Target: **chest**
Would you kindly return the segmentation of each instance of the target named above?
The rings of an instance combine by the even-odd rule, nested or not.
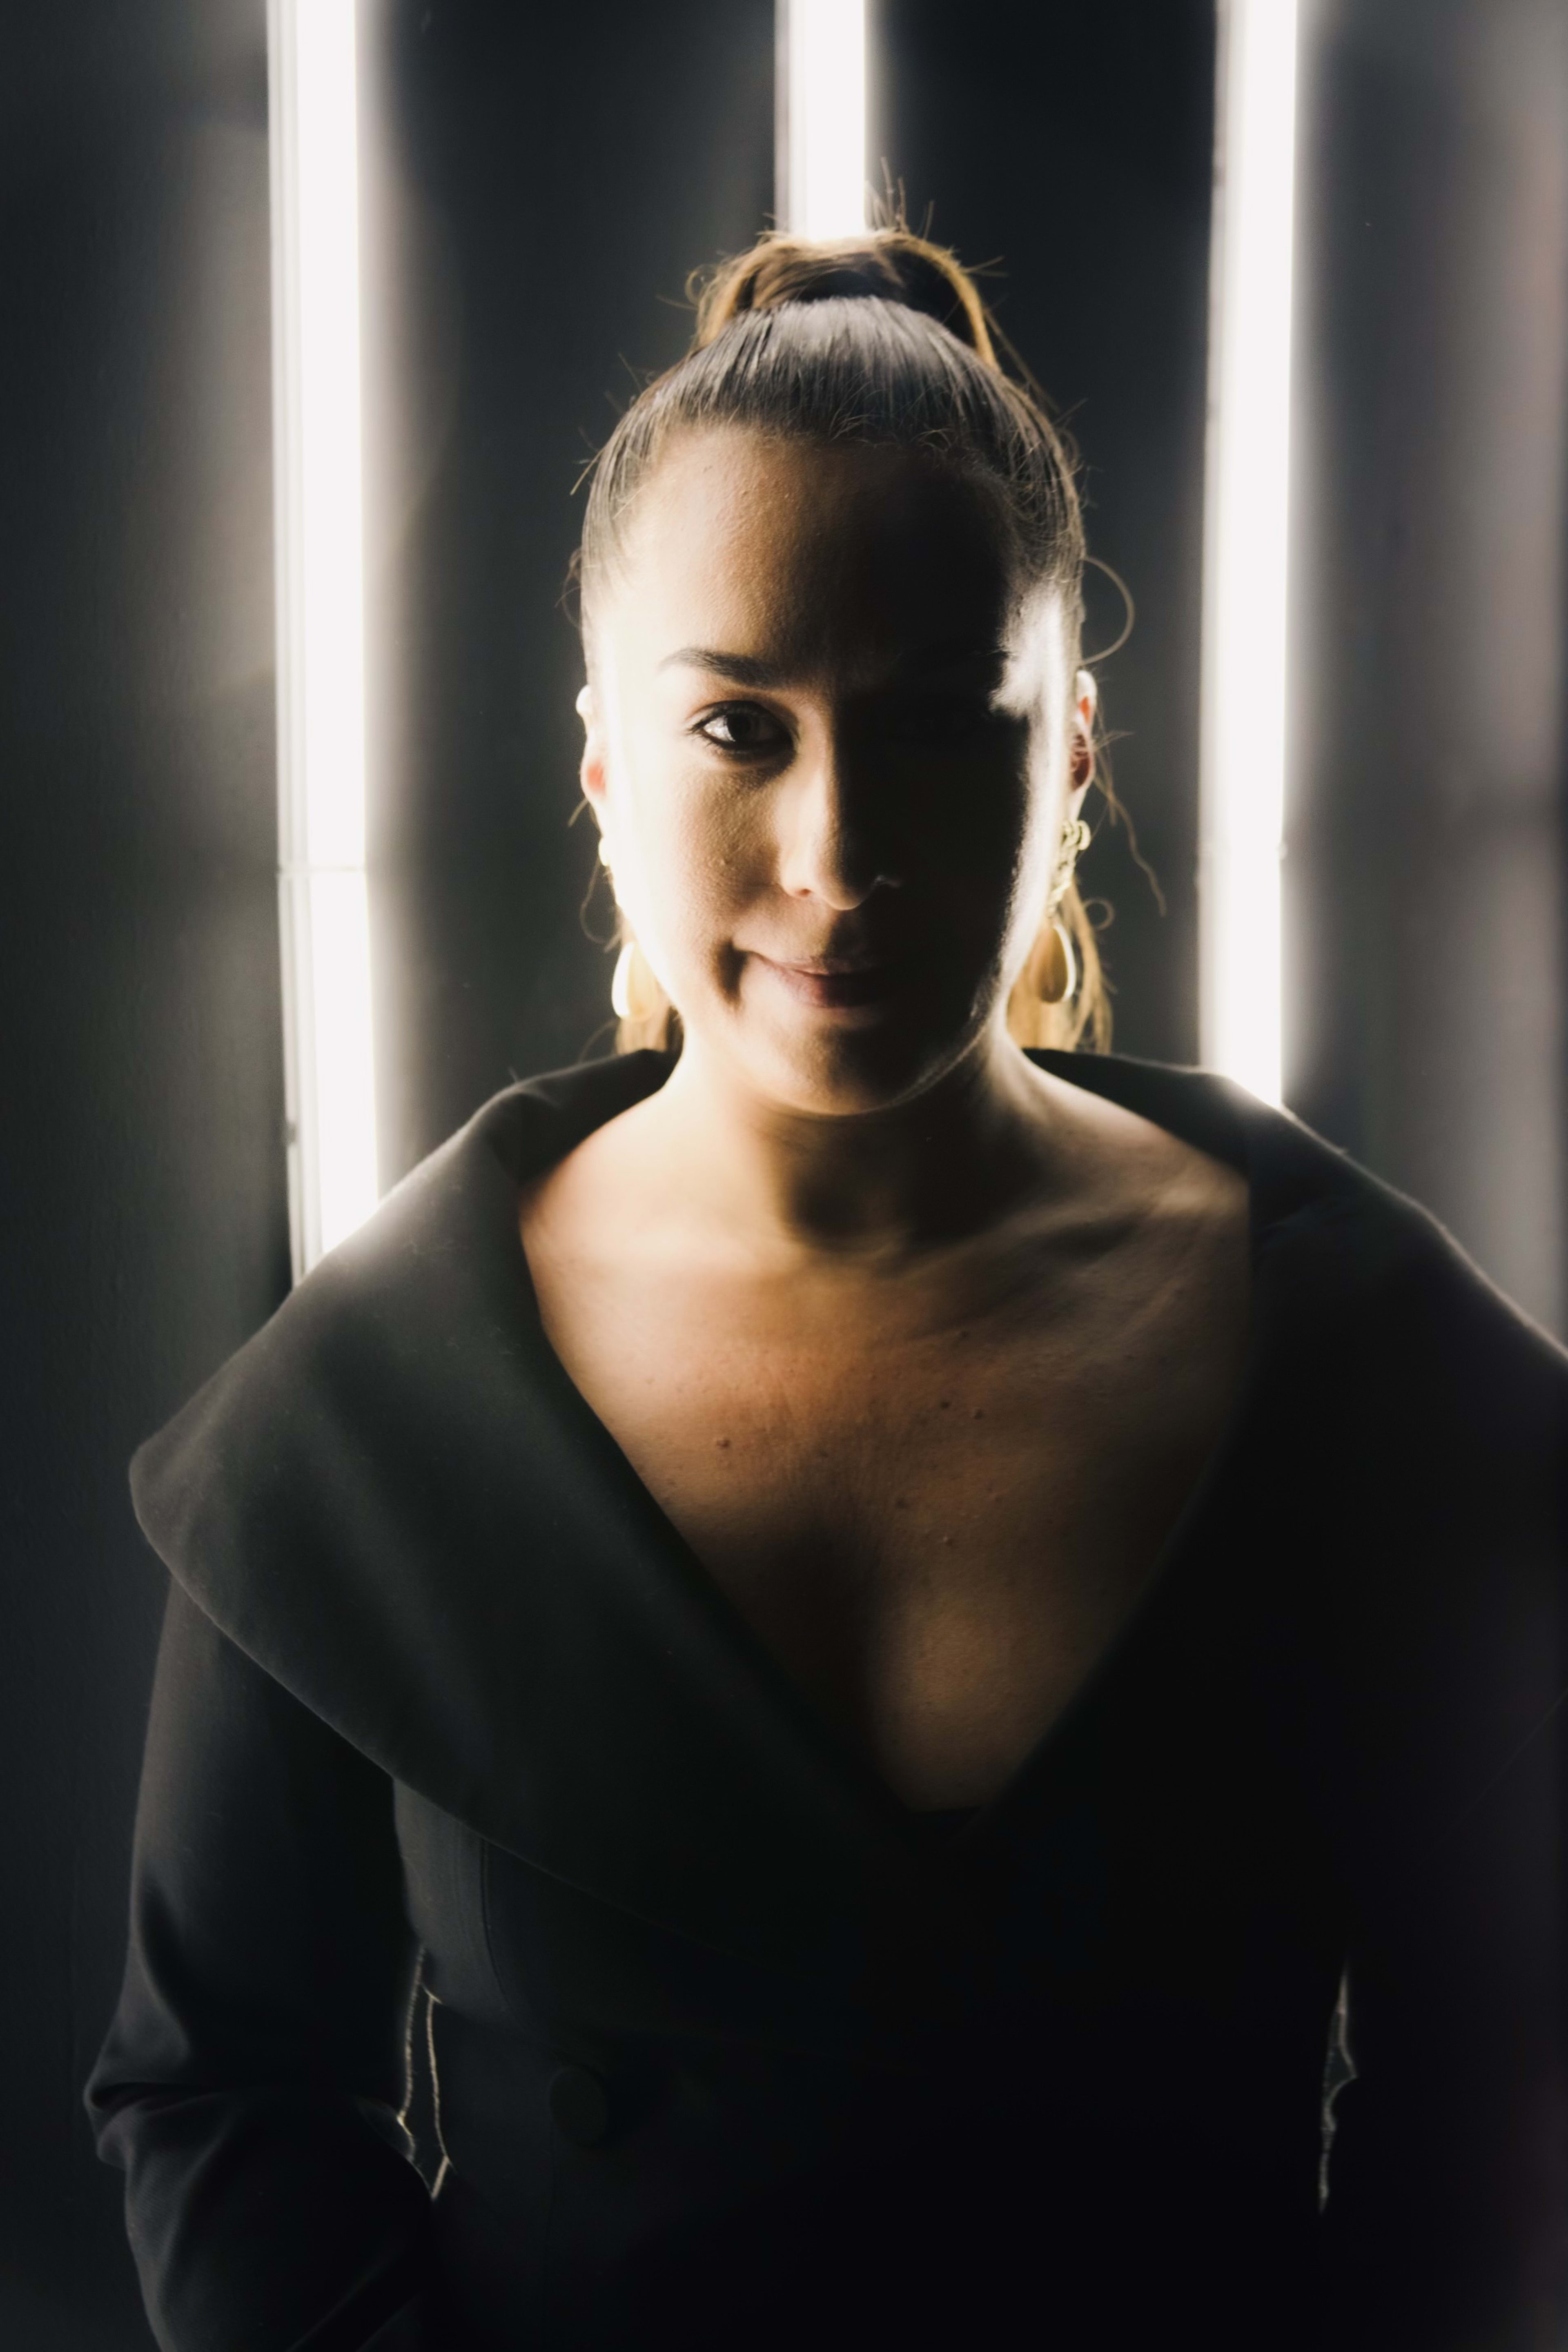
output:
[[[1152,1261],[1079,1281],[1031,1282],[1026,1265],[963,1300],[827,1284],[708,1285],[647,1276],[539,1286],[548,1330],[567,1370],[705,1570],[784,1669],[910,1805],[980,1803],[1000,1788],[1068,1703],[1131,1613],[1226,1423],[1239,1377],[1246,1300],[1232,1260],[1194,1266],[1186,1256],[1179,1270]]]

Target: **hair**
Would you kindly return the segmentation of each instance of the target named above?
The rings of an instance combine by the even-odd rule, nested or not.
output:
[[[995,326],[972,277],[951,252],[910,232],[902,223],[833,242],[811,242],[773,231],[692,286],[698,318],[688,354],[639,392],[595,460],[580,551],[574,562],[586,657],[592,673],[594,608],[623,556],[631,509],[672,436],[682,430],[723,425],[826,442],[847,440],[928,450],[991,493],[1020,583],[1057,593],[1070,672],[1080,659],[1086,551],[1073,446]],[[1007,1025],[1024,1045],[1108,1045],[1110,1025],[1107,989],[1089,910],[1073,879],[1049,914],[1008,999]],[[679,1020],[640,959],[633,1004],[617,1027],[618,1050],[674,1043]],[[1063,1003],[1044,1003],[1029,983],[1053,919],[1069,935],[1077,981]],[[1003,341],[1017,373],[1006,373],[996,352]],[[1117,806],[1108,780],[1098,786],[1114,815]],[[623,917],[617,939],[631,939]]]

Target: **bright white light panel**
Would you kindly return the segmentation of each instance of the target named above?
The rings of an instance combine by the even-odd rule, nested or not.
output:
[[[290,1215],[295,1279],[370,1214],[378,1195],[366,880],[357,167],[354,0],[269,0],[280,898]]]
[[[1210,370],[1200,875],[1202,1058],[1274,1103],[1281,1093],[1280,864],[1283,842],[1286,695],[1286,604],[1297,26],[1296,0],[1226,0],[1221,19]]]
[[[866,31],[864,0],[778,0],[780,92],[778,177],[780,226],[812,239],[831,239],[857,233],[865,227]]]

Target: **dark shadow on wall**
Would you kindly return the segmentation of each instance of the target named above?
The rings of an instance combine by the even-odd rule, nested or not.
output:
[[[1289,1099],[1300,1114],[1438,1213],[1494,1279],[1550,1328],[1565,1328],[1568,1003],[1565,924],[1564,548],[1568,548],[1568,15],[1557,0],[1312,0],[1303,17],[1296,438],[1294,746],[1286,891]]]
[[[1,1326],[4,1329],[5,1621],[0,1698],[5,2047],[0,2119],[0,2339],[16,2352],[107,2352],[147,2340],[120,2218],[120,2181],[93,2157],[79,2088],[114,2000],[123,1948],[130,1822],[163,1580],[132,1521],[123,1465],[134,1444],[270,1312],[288,1283],[278,1013],[265,41],[262,0],[63,2],[8,16],[0,96],[0,531],[8,575],[0,608],[0,999],[6,1024]]]

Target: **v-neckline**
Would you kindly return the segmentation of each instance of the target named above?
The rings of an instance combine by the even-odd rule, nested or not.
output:
[[[1247,1181],[1250,1320],[1241,1371],[1224,1423],[1125,1619],[999,1789],[934,1840],[926,1809],[910,1807],[816,1703],[761,1636],[656,1497],[613,1433],[572,1379],[546,1332],[518,1219],[512,1215],[512,1244],[529,1328],[566,1418],[580,1421],[654,1535],[683,1602],[702,1613],[711,1633],[746,1666],[776,1717],[811,1750],[811,1761],[851,1800],[854,1811],[876,1820],[910,1860],[924,1863],[955,1849],[968,1850],[1005,1827],[1050,1774],[1055,1760],[1114,1688],[1187,1586],[1202,1549],[1196,1536],[1214,1508],[1253,1420],[1276,1342],[1261,1276],[1270,1235],[1294,1202],[1273,1199],[1260,1125],[1236,1101],[1184,1128],[1154,1114],[1139,1097],[1142,1080],[1163,1094],[1163,1082],[1201,1079],[1206,1075],[1117,1057],[1032,1049],[1035,1065],[1131,1110],[1237,1169]],[[584,1125],[570,1118],[562,1149],[518,1171],[520,1183],[541,1175],[607,1120],[658,1089],[637,1085]],[[648,1076],[650,1063],[673,1068],[674,1056],[646,1053],[618,1066],[629,1080]],[[1212,1113],[1212,1097],[1194,1108]]]

